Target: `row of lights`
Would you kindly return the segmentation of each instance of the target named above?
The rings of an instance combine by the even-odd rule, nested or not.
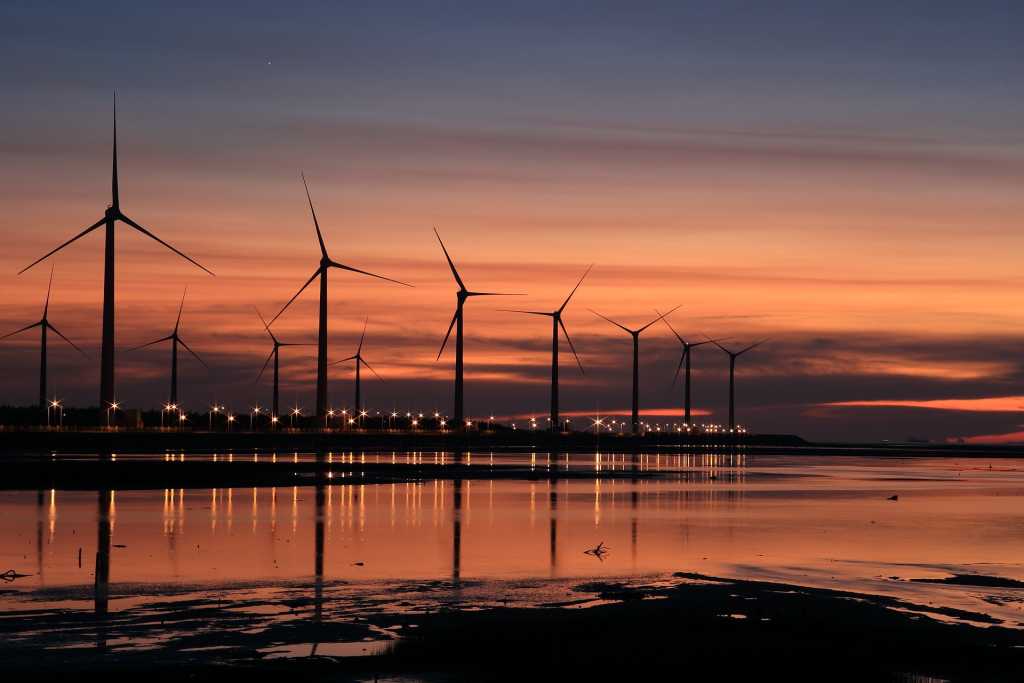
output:
[[[714,423],[699,424],[677,423],[666,425],[641,422],[640,426],[646,431],[666,431],[720,434],[734,433],[743,434],[748,432],[746,427],[738,425],[731,429],[725,425]],[[610,432],[624,432],[630,421],[596,417],[590,418],[595,434],[603,429]],[[342,415],[342,424],[355,425],[369,414],[365,409],[351,415],[347,409],[339,411],[329,409],[325,417],[325,428],[330,428],[330,419]],[[208,427],[212,432],[214,415],[224,413],[228,430],[238,419],[223,404],[212,404],[208,413]],[[55,397],[47,405],[47,427],[51,426],[52,415],[57,415],[61,427],[63,420],[63,402]],[[161,407],[161,428],[165,426],[165,414],[177,412],[178,423],[183,425],[187,421],[187,417],[178,405],[168,402]],[[405,412],[404,416],[414,428],[418,427],[424,418],[424,413]],[[266,410],[256,404],[249,415],[250,430],[254,429],[254,420]],[[107,407],[107,427],[111,427],[111,414],[120,409],[120,403],[114,400]],[[432,415],[442,430],[448,425],[448,419],[436,411]],[[296,405],[289,412],[290,422],[293,429],[295,417],[302,417],[302,409]],[[400,415],[396,410],[388,414],[390,427]],[[271,424],[275,426],[280,423],[280,417],[268,413]],[[531,430],[537,430],[537,417],[530,417],[529,422]],[[495,421],[495,416],[491,415],[486,421],[489,430]],[[564,418],[565,430],[569,429],[571,418]],[[465,427],[472,428],[474,421],[466,418]],[[515,431],[518,426],[513,422],[510,427]],[[551,418],[547,416],[546,421],[550,424]],[[378,410],[376,416],[381,416]]]

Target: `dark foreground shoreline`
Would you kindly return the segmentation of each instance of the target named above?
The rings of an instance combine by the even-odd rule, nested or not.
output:
[[[234,630],[218,631],[210,626],[229,613],[215,605],[184,604],[179,614],[168,609],[158,623],[123,619],[107,634],[114,639],[131,635],[159,639],[159,648],[145,651],[102,651],[95,648],[39,650],[59,643],[59,635],[43,643],[11,645],[8,638],[21,627],[64,629],[90,625],[91,616],[9,614],[0,619],[0,654],[7,680],[202,681],[304,680],[321,681],[420,680],[430,681],[531,680],[695,680],[964,681],[1017,681],[1024,671],[1024,629],[966,624],[986,620],[984,615],[909,603],[890,598],[764,582],[720,579],[692,574],[677,574],[672,586],[661,580],[647,585],[595,582],[574,586],[564,602],[526,608],[465,609],[464,605],[422,614],[382,613],[347,619],[311,616],[330,613],[329,606],[296,603],[292,609],[307,610],[307,618],[287,620],[261,629],[252,619]],[[378,636],[382,628],[401,637],[381,654],[361,657],[324,656],[311,647],[298,657],[266,660],[261,653],[269,643],[326,644]],[[160,638],[166,621],[196,631],[188,636]],[[577,610],[573,605],[596,597],[601,603]],[[433,582],[423,590],[438,590]]]

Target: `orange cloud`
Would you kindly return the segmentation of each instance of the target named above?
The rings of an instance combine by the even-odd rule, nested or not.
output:
[[[822,404],[829,407],[906,407],[939,410],[975,412],[1024,412],[1024,396],[1007,396],[969,399],[900,400],[868,400],[835,402]]]

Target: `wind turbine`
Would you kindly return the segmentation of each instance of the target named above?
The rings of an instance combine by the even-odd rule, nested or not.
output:
[[[559,308],[551,312],[503,309],[505,311],[525,314],[552,317],[552,342],[550,418],[552,431],[557,433],[561,431],[559,408],[559,328],[561,328],[582,374],[584,372],[583,368],[561,317],[563,312],[578,288],[594,266],[591,264]]]
[[[714,340],[709,340],[698,342],[688,342],[683,339],[674,328],[666,317],[664,321],[683,347],[683,351],[672,383],[673,387],[678,380],[679,373],[685,366],[684,381],[684,422],[689,428],[691,425],[691,362],[693,349],[700,346],[714,342]]]
[[[273,343],[273,347],[255,381],[258,382],[272,358],[274,362],[273,387],[272,414],[271,417],[279,416],[279,351],[281,347],[290,346],[308,346],[313,345],[308,343],[290,343],[280,342],[273,333],[258,309],[255,309],[258,315]]]
[[[638,392],[639,372],[639,337],[642,332],[680,307],[678,305],[666,313],[660,315],[650,322],[637,329],[631,329],[591,309],[587,309],[597,316],[618,327],[631,335],[633,342],[633,367],[632,400],[631,430],[634,435],[639,433],[639,396]]]
[[[459,287],[457,294],[457,304],[456,309],[436,359],[441,357],[451,334],[452,328],[456,326],[455,377],[454,400],[454,417],[456,428],[461,430],[464,426],[464,337],[463,333],[464,321],[463,312],[465,303],[469,297],[484,296],[521,296],[521,294],[508,294],[488,292],[477,292],[468,290],[460,276],[436,228],[433,229],[444,253],[454,278]]]
[[[764,343],[768,339],[763,339],[738,351],[732,351],[713,340],[709,340],[729,356],[730,367],[729,368],[729,429],[732,433],[735,429],[734,390],[734,380],[736,360],[738,357],[750,351]]]
[[[316,411],[317,417],[324,417],[327,410],[328,395],[327,386],[327,351],[328,337],[327,324],[328,272],[331,267],[373,277],[408,287],[413,286],[406,283],[351,267],[333,260],[329,256],[318,222],[304,175],[302,177],[321,253],[320,263],[312,275],[298,291],[271,320],[271,325],[315,279],[320,278],[318,337]]]
[[[53,276],[53,267],[51,271],[42,317],[39,321],[2,336],[0,340],[8,338],[36,327],[40,327],[41,341],[40,353],[39,402],[40,408],[45,409],[47,403],[46,399],[47,385],[47,334],[50,329],[85,357],[86,355],[83,351],[66,337],[48,321],[48,308],[52,286]]]
[[[355,419],[359,419],[362,414],[361,391],[361,366],[365,365],[379,380],[384,381],[383,379],[362,356],[361,351],[364,342],[368,318],[364,322],[364,328],[355,354],[347,358],[331,363],[331,365],[335,365],[354,360],[355,362]]]
[[[120,208],[118,182],[116,116],[116,96],[115,94],[114,112],[112,166],[112,196],[111,203],[105,211],[104,216],[75,236],[60,245],[19,272],[23,273],[67,246],[102,226],[105,226],[103,325],[101,358],[100,409],[105,411],[114,404],[115,396],[115,222],[120,221],[159,243],[178,255],[211,275],[215,274],[193,259],[161,239],[123,213]]]
[[[171,341],[171,359],[170,404],[178,405],[178,344],[182,346],[209,371],[209,366],[195,353],[179,335],[180,324],[185,296],[187,292],[187,287],[183,293],[175,325],[171,334],[129,350],[134,351],[167,341]]]

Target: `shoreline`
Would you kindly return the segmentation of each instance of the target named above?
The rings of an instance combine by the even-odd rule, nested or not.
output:
[[[563,453],[689,451],[721,452],[736,449],[746,452],[795,455],[872,455],[979,457],[1024,457],[1024,444],[979,445],[921,442],[812,442],[792,434],[684,434],[669,432],[650,432],[638,436],[610,433],[598,435],[588,432],[553,433],[527,430],[416,432],[383,430],[337,431],[304,430],[258,431],[185,431],[153,429],[32,429],[0,427],[0,457],[24,454],[77,453],[138,453],[251,451],[270,452],[364,451],[369,452],[404,451],[492,452],[538,450]]]
[[[0,647],[7,672],[21,680],[53,680],[74,673],[118,681],[143,675],[152,680],[260,680],[287,675],[307,680],[374,680],[372,676],[391,676],[406,680],[542,680],[552,671],[571,672],[576,679],[627,680],[661,671],[713,676],[722,680],[750,680],[750,676],[811,680],[973,680],[989,681],[1012,680],[1024,666],[1024,630],[997,625],[984,627],[958,621],[978,615],[875,595],[679,572],[663,579],[564,581],[564,598],[527,606],[474,605],[472,596],[458,597],[475,582],[412,582],[404,590],[431,595],[435,610],[332,612],[332,592],[286,598],[289,618],[277,621],[254,605],[211,591],[208,600],[185,599],[179,604],[163,602],[158,611],[145,605],[109,614],[105,621],[75,610],[51,610],[47,616],[28,611],[6,615],[0,622],[5,636],[32,622],[33,628],[66,633],[102,633],[95,646],[48,649],[44,658],[33,641],[12,646],[6,637]],[[153,650],[117,650],[129,637],[151,644]],[[223,626],[218,630],[190,633],[212,619]],[[506,582],[509,591],[525,582]]]

